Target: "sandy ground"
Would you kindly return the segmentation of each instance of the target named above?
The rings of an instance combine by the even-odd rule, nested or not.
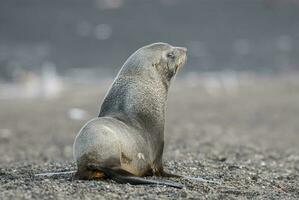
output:
[[[269,78],[254,78],[243,80],[227,79],[219,80],[208,78],[203,79],[189,77],[184,79],[177,79],[170,91],[165,135],[166,143],[164,158],[166,170],[184,175],[198,177],[217,182],[216,183],[179,179],[170,179],[185,185],[184,189],[156,186],[134,186],[127,184],[118,184],[111,180],[97,181],[73,181],[70,176],[61,176],[53,178],[35,178],[33,174],[42,172],[63,171],[76,169],[72,158],[72,143],[77,132],[86,121],[97,115],[100,103],[108,87],[108,82],[89,84],[68,84],[68,87],[59,98],[47,100],[43,98],[29,99],[12,99],[0,100],[0,199],[159,199],[299,199],[299,119],[299,79]]]

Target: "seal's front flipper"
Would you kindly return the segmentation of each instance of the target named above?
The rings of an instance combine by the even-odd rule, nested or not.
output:
[[[163,185],[181,189],[185,187],[184,185],[170,181],[158,180],[152,180],[146,179],[142,177],[138,177],[122,169],[117,168],[116,170],[114,167],[114,169],[103,167],[98,166],[94,165],[89,165],[88,168],[92,170],[100,170],[104,173],[106,177],[111,179],[119,183],[128,183],[134,185]]]

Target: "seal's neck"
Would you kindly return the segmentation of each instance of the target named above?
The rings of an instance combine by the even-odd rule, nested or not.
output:
[[[124,77],[120,76],[113,83],[111,88],[107,94],[101,107],[101,110],[99,116],[100,117],[108,116],[117,118],[128,123],[137,128],[141,128],[146,130],[154,134],[163,134],[164,130],[165,114],[165,107],[167,99],[168,85],[166,86],[161,79],[149,78],[145,79],[141,79],[135,76],[126,76]]]

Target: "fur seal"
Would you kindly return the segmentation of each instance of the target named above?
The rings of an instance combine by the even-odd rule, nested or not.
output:
[[[179,187],[182,185],[170,182],[145,179],[141,177],[152,175],[159,176],[169,176],[171,175],[163,171],[162,161],[164,142],[164,134],[165,112],[168,91],[171,81],[186,61],[187,57],[187,49],[183,47],[175,47],[165,43],[153,43],[139,49],[129,57],[120,70],[111,87],[105,97],[100,110],[99,116],[86,123],[79,132],[75,139],[73,147],[73,154],[78,168],[75,176],[80,179],[92,179],[111,178],[121,183],[142,184],[161,184],[175,187]]]
[[[100,110],[99,116],[91,120],[84,125],[76,137],[73,147],[73,152],[77,167],[77,171],[48,172],[46,173],[35,174],[36,177],[43,176],[51,177],[69,175],[73,175],[78,179],[95,179],[110,178],[120,183],[141,184],[153,184],[164,185],[179,188],[185,187],[181,184],[163,180],[150,180],[142,177],[150,175],[172,177],[179,177],[199,181],[215,183],[199,177],[197,178],[166,173],[163,169],[162,160],[164,144],[164,134],[165,112],[168,91],[171,81],[186,61],[187,57],[187,49],[183,47],[175,47],[165,43],[155,43],[143,47],[139,49],[129,57],[122,67],[105,97]]]

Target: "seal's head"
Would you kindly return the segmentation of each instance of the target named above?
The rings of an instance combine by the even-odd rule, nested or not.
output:
[[[185,47],[175,47],[170,45],[166,43],[155,43],[144,47],[143,46],[143,50],[153,52],[154,56],[155,54],[153,61],[152,66],[154,66],[159,74],[163,76],[169,80],[169,81],[175,76],[178,71],[178,69],[182,67],[186,61],[187,55],[186,56],[187,50]]]
[[[164,81],[162,82],[169,82],[177,73],[179,69],[183,66],[186,61],[187,57],[187,49],[184,47],[179,47],[171,46],[170,44],[164,43],[158,42],[160,43],[154,43],[143,47],[139,49],[133,54],[127,60],[122,71],[127,75],[131,75],[138,76],[142,75],[143,78],[147,77],[154,78],[158,77]]]

